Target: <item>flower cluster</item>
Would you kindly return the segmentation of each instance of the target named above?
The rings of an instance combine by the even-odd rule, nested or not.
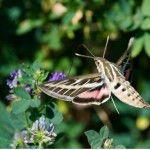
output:
[[[62,72],[63,73],[56,72],[55,73],[51,73],[50,77],[49,77],[48,81],[52,81],[61,80],[65,78],[67,76]]]
[[[22,70],[18,69],[20,70],[14,71],[11,73],[10,74],[10,79],[7,80],[7,85],[8,85],[10,89],[14,89],[12,88],[17,87],[18,81],[19,83],[19,78],[21,78],[23,73]]]
[[[40,120],[36,120],[33,124],[31,128],[29,128],[30,136],[25,138],[24,141],[24,142],[28,144],[29,143],[39,143],[39,145],[41,148],[43,144],[48,144],[48,145],[52,144],[55,140],[56,134],[54,131],[54,125],[52,123],[48,124],[47,125],[46,120],[44,116],[43,116],[38,119]]]
[[[19,69],[19,70],[16,71],[16,70],[11,73],[10,74],[10,78],[8,79],[6,84],[8,85],[11,90],[10,91],[10,95],[9,93],[6,97],[7,100],[15,100],[13,99],[17,98],[15,94],[12,92],[14,92],[13,89],[18,86],[21,86],[25,88],[26,92],[28,92],[32,97],[35,93],[36,95],[36,93],[32,87],[35,87],[33,86],[35,83],[39,83],[37,81],[38,79],[36,78],[35,80],[34,78],[30,80],[32,80],[32,83],[30,84],[26,84],[22,83],[22,79],[24,74],[26,73],[24,72],[23,71]],[[51,73],[50,76],[47,81],[52,81],[65,79],[64,78],[67,76],[63,73],[55,72],[56,73]],[[39,92],[37,92],[37,98],[41,99],[39,98],[41,98],[41,93]],[[33,75],[36,76],[36,73]],[[39,72],[38,73],[39,75]]]
[[[55,132],[54,131],[54,125],[51,123],[47,123],[45,117],[43,116],[41,117],[33,123],[32,127],[28,129],[28,131],[25,130],[21,132],[21,134],[16,133],[14,137],[13,145],[12,143],[11,146],[12,148],[16,148],[18,144],[19,145],[25,145],[23,146],[28,147],[28,145],[38,145],[38,148],[44,148],[46,144],[46,146],[48,146],[54,143],[56,136],[57,136]],[[20,144],[21,143],[23,144]]]
[[[108,138],[104,140],[102,148],[103,147],[105,149],[113,149],[114,147],[113,143],[113,139]]]
[[[10,77],[11,78],[7,79],[6,83],[9,87],[11,90],[10,91],[10,95],[9,93],[6,97],[7,100],[12,100],[16,98],[16,97],[13,93],[13,89],[18,86],[21,85],[21,81],[22,77],[24,73],[23,71],[19,69],[19,70],[16,71],[16,70],[11,73],[10,72]],[[33,93],[33,88],[30,88],[32,87],[28,84],[22,84],[23,88],[24,87],[27,93],[28,92],[31,96]]]
[[[16,132],[14,135],[13,139],[13,143],[10,144],[10,146],[14,149],[18,147],[21,148],[25,148],[26,147],[24,141],[25,136],[27,135],[27,131],[25,130],[24,130],[20,133]]]

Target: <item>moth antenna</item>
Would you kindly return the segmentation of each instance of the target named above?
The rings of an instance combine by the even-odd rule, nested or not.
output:
[[[93,55],[92,53],[84,44],[80,44],[76,50],[75,52],[77,52],[81,46],[85,48],[93,57],[80,54],[76,53],[75,54],[76,56],[88,58],[94,59],[95,55],[94,57],[94,53]],[[71,71],[72,65],[73,67],[73,61],[75,60],[72,60],[72,62],[67,75],[69,76],[69,75]]]
[[[75,54],[76,56],[88,58],[94,59],[94,57],[89,56],[76,53]]]
[[[133,44],[134,40],[133,36],[132,38],[130,38],[127,49],[126,48],[127,52]]]
[[[95,57],[93,53],[90,51],[88,47],[83,44],[80,44],[77,49],[78,50],[81,46],[85,48],[93,57]]]
[[[117,112],[119,115],[120,113],[119,112],[113,99],[111,95],[111,99]]]
[[[108,44],[109,40],[109,36],[107,36],[107,38],[104,50],[103,57],[104,58]]]

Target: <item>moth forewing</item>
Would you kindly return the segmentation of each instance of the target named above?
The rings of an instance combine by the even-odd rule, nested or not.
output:
[[[39,85],[39,87],[42,91],[48,95],[53,97],[56,98],[68,101],[72,101],[74,103],[82,105],[87,105],[94,104],[99,105],[104,102],[108,100],[110,97],[110,90],[103,81],[103,80],[100,75],[101,74],[90,74],[88,75],[80,76],[71,78],[67,78],[62,80],[49,82]]]
[[[39,84],[39,89],[49,96],[53,97],[57,99],[61,99],[67,101],[71,101],[72,99],[73,98],[69,96],[65,96],[60,94],[55,91],[52,90],[53,86],[52,88],[50,84],[49,85],[41,84],[40,86]]]

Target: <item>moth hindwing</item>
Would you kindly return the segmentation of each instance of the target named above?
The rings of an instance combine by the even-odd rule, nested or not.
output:
[[[118,61],[116,64],[110,62],[102,57],[94,57],[86,56],[94,59],[98,72],[99,73],[75,77],[62,79],[62,80],[47,82],[43,84],[39,85],[39,89],[40,89],[45,93],[50,96],[67,101],[71,101],[74,103],[82,105],[87,105],[92,104],[99,105],[105,102],[110,99],[112,93],[120,100],[125,103],[132,106],[141,108],[150,107],[150,105],[144,101],[142,97],[139,94],[130,84],[125,78],[122,72],[122,70],[124,70],[126,64],[128,64],[129,60],[127,57],[129,49],[133,41],[132,37],[129,42],[128,47],[124,54],[123,55]],[[84,55],[79,55],[82,56]]]

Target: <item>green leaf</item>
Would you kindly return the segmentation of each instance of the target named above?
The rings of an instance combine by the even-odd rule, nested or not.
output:
[[[142,21],[141,28],[143,30],[150,30],[150,17],[149,17],[147,18],[146,18]]]
[[[25,88],[21,87],[16,87],[14,90],[15,95],[22,98],[23,99],[31,99],[31,97],[28,92],[25,91]]]
[[[22,69],[25,73],[26,74],[29,76],[31,75],[31,71],[30,67],[26,64],[21,64],[21,67]],[[23,75],[24,75],[24,74],[23,73]]]
[[[133,23],[132,16],[126,16],[126,19],[121,21],[123,22],[120,23],[120,28],[125,31],[128,31],[128,29],[132,24]]]
[[[27,33],[27,32],[31,31],[33,27],[32,22],[32,20],[28,19],[25,20],[19,24],[19,26],[17,30],[16,31],[16,32],[18,35]]]
[[[94,139],[96,140],[92,141],[91,146],[92,150],[93,149],[103,148],[102,147],[103,140],[101,139]]]
[[[39,19],[35,20],[29,19],[27,19],[23,21],[19,24],[18,30],[17,28],[16,33],[19,35],[24,34],[29,32],[34,28],[39,26],[42,25],[43,21],[44,20]]]
[[[144,35],[144,45],[146,54],[150,57],[150,33],[146,32]]]
[[[133,24],[128,28],[129,30],[127,31],[134,31],[140,27],[142,22],[143,22],[143,16],[140,9],[137,9],[135,13],[136,19],[133,19]],[[132,17],[133,17],[133,16],[132,15]]]
[[[48,77],[49,73],[50,72],[44,72],[39,78],[41,79],[39,81],[43,82],[41,81],[43,81]]]
[[[47,116],[49,117],[51,122],[54,124],[58,124],[63,120],[63,116],[62,115],[58,110],[57,105],[53,102],[51,103],[49,103],[51,104],[47,106],[46,111]]]
[[[19,114],[17,114],[11,113],[12,122],[14,126],[14,127],[17,131],[22,130],[26,127],[25,119],[24,118],[24,114],[23,113]]]
[[[32,69],[34,73],[38,70],[40,70],[40,61],[39,60],[35,60],[32,65]]]
[[[12,112],[15,114],[19,114],[24,112],[29,108],[30,104],[30,100],[23,100],[15,102],[12,106]]]
[[[143,0],[142,2],[142,6],[141,11],[142,9],[142,14],[145,16],[150,16],[150,12],[149,8],[150,4],[150,0]]]
[[[0,138],[0,148],[4,149],[9,148],[10,148],[10,144],[11,140],[7,138],[1,137]]]
[[[143,35],[138,35],[140,36],[136,37],[132,47],[131,55],[132,57],[136,57],[138,54],[139,56],[139,54],[142,50],[144,42]]]
[[[90,143],[96,138],[99,138],[99,135],[96,131],[92,130],[88,130],[90,131],[86,131],[85,134],[87,136],[89,144]]]
[[[1,113],[0,118],[0,122],[3,124],[9,124],[7,125],[12,126],[12,120],[9,113],[8,113],[4,104],[0,101],[0,115]]]
[[[105,139],[109,137],[109,130],[107,126],[103,126],[100,130],[99,134],[100,132],[100,137],[101,139]]]
[[[75,12],[71,11],[69,12],[67,12],[64,16],[62,22],[62,24],[69,24],[74,16],[75,14]]]
[[[60,30],[58,26],[54,25],[56,26],[52,26],[51,29],[50,34],[48,35],[48,39],[47,43],[48,41],[48,46],[53,49],[56,50],[60,49],[62,45],[61,44],[62,41],[61,40],[60,32],[58,31]]]
[[[26,74],[23,74],[22,77],[21,83],[26,84],[32,84],[33,82],[32,83],[33,79],[31,76],[30,76]]]
[[[99,139],[95,139],[91,144],[91,148],[94,149],[102,148],[103,140]]]
[[[38,99],[34,99],[36,100],[30,100],[30,106],[33,107],[38,107],[40,105],[41,101]]]
[[[92,148],[97,148],[98,146],[102,147],[101,146],[102,143],[99,135],[96,131],[92,130],[88,130],[90,131],[86,131],[85,134],[87,136],[88,142]]]
[[[118,145],[114,148],[117,149],[126,149],[126,147],[122,145]]]
[[[11,138],[14,132],[14,127],[12,121],[12,119],[9,112],[8,113],[5,106],[0,100],[0,115],[1,113],[0,118],[0,139],[1,137],[4,138]],[[1,143],[0,145],[3,144],[5,143]],[[0,140],[1,142],[1,138]],[[2,148],[4,148],[3,146]]]

